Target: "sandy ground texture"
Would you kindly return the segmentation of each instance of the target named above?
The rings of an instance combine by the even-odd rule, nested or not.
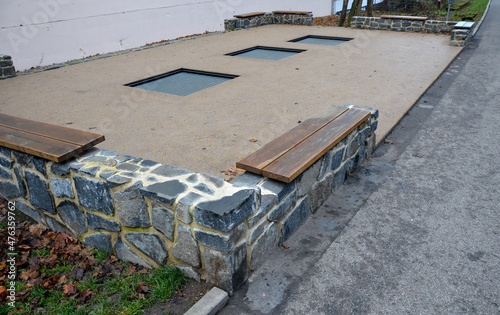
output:
[[[159,47],[0,81],[0,112],[20,117],[104,134],[107,140],[98,147],[182,167],[222,177],[221,171],[234,167],[237,161],[327,106],[350,104],[372,107],[381,110],[377,135],[380,142],[462,49],[457,47],[449,47],[449,35],[373,31],[317,26],[270,25],[250,29],[195,38]],[[178,96],[123,86],[128,83],[180,68],[185,68],[239,75],[238,78],[186,96]],[[256,45],[303,49],[308,51],[277,61],[229,56],[224,54]],[[324,35],[354,38],[338,46],[330,46],[288,42],[304,35]]]

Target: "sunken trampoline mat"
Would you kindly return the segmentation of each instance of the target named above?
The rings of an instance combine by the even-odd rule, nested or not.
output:
[[[126,86],[134,87],[154,91],[181,96],[185,96],[216,85],[238,77],[237,75],[226,74],[193,70],[181,68],[176,70],[155,76],[141,80],[126,84]]]
[[[344,38],[340,37],[322,36],[312,35],[308,35],[303,37],[302,37],[291,40],[288,42],[294,42],[303,43],[314,44],[329,45],[333,46],[338,45],[344,43],[353,39],[354,38]]]
[[[273,47],[260,46],[253,47],[226,54],[226,55],[233,56],[252,58],[274,60],[278,60],[306,51],[299,49],[293,49]]]

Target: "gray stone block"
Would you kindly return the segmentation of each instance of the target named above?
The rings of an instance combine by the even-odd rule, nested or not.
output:
[[[33,161],[33,156],[25,153],[14,150],[12,152],[16,163],[24,167],[30,168],[34,168]]]
[[[263,220],[247,233],[247,240],[248,244],[253,244],[256,239],[262,234],[267,226],[268,226],[269,222],[268,220]]]
[[[222,178],[221,178],[206,174],[200,174],[200,177],[205,180],[212,184],[217,188],[221,188],[227,182]]]
[[[114,209],[113,200],[109,186],[105,182],[86,178],[78,176],[73,176],[73,178],[79,202],[84,207],[93,210],[101,212],[108,215],[114,215]]]
[[[157,200],[164,203],[168,205],[172,205],[177,197],[182,193],[186,191],[187,187],[185,184],[177,180],[171,180],[169,181],[156,183],[140,189],[140,191],[143,195],[152,199]]]
[[[332,191],[335,191],[340,188],[343,184],[348,174],[348,169],[349,165],[346,161],[346,163],[344,163],[342,167],[337,170],[333,175],[332,184]]]
[[[46,160],[37,157],[33,157],[32,160],[33,166],[34,164],[35,169],[43,175],[46,176],[47,174],[45,166]]]
[[[313,212],[315,212],[322,205],[324,201],[326,201],[331,194],[332,193],[331,188],[333,176],[332,174],[327,175],[322,181],[316,183],[312,188],[310,195],[310,205]]]
[[[150,160],[143,160],[143,162],[142,160],[140,164],[141,166],[150,167],[154,166],[161,163]]]
[[[203,254],[206,268],[206,279],[207,283],[212,284],[231,294],[236,290],[245,282],[248,277],[248,271],[246,258],[247,254],[245,241],[244,241],[236,246],[234,250],[229,253],[226,253],[213,250],[206,248]]]
[[[53,194],[57,197],[63,197],[74,198],[74,194],[72,188],[71,181],[70,179],[62,178],[51,177],[50,180],[50,185],[52,189]]]
[[[9,200],[10,199],[15,198],[21,196],[21,194],[17,185],[13,184],[12,182],[4,181],[0,181],[0,193],[4,198]]]
[[[17,200],[15,203],[16,208],[23,213],[28,216],[40,223],[41,221],[43,224],[43,217],[38,210],[32,208],[25,203],[21,201]]]
[[[280,243],[282,244],[284,242],[304,223],[311,214],[309,203],[309,198],[305,196],[300,202],[293,211],[283,222],[283,226],[282,226]]]
[[[135,264],[141,265],[147,268],[152,269],[151,265],[145,261],[132,250],[130,246],[121,240],[120,236],[115,244],[115,246],[116,254],[119,259],[123,261],[128,262]]]
[[[178,224],[177,229],[177,241],[172,250],[172,254],[176,257],[188,264],[196,268],[201,267],[200,253],[199,248],[197,242],[193,239],[190,228],[181,224]]]
[[[196,240],[214,249],[222,251],[230,251],[244,235],[246,229],[244,224],[240,224],[239,226],[230,231],[227,235],[223,235],[216,233],[202,230],[195,228],[194,231]]]
[[[88,226],[93,229],[96,230],[100,230],[119,232],[121,229],[120,225],[116,222],[112,220],[104,218],[98,215],[88,212],[86,214]]]
[[[172,241],[174,240],[174,232],[175,226],[174,215],[165,207],[158,203],[154,202],[152,204],[152,219],[153,227],[162,233],[167,238]]]
[[[128,163],[122,163],[116,166],[117,169],[126,171],[133,172],[137,171],[140,167],[136,165]]]
[[[77,171],[80,173],[86,174],[94,177],[100,171],[100,167],[98,166],[94,166],[92,167],[81,168]]]
[[[262,194],[261,197],[259,208],[257,212],[251,216],[247,218],[247,223],[249,228],[251,228],[265,216],[276,204],[278,199],[276,195],[272,194]]]
[[[266,178],[265,177],[255,174],[249,172],[245,172],[231,181],[231,184],[241,187],[245,186],[252,187],[256,186],[262,181]]]
[[[93,155],[91,156],[90,156],[83,158],[80,159],[80,162],[98,162],[102,163],[106,162],[107,158],[104,156],[97,156]]]
[[[7,158],[10,160],[11,160],[11,149],[1,146],[0,147],[0,154],[2,154]]]
[[[163,164],[155,169],[151,172],[152,174],[157,175],[168,177],[172,177],[189,174],[190,174],[194,173],[186,169],[175,166]]]
[[[126,239],[132,244],[145,254],[151,258],[160,265],[164,265],[167,261],[168,255],[167,249],[164,243],[159,236],[153,233],[130,232],[125,235]]]
[[[75,203],[67,200],[63,200],[57,207],[57,212],[64,223],[75,231],[79,237],[87,231],[87,225],[86,221],[85,216]]]
[[[32,205],[38,208],[46,211],[53,214],[55,212],[53,200],[49,188],[48,183],[35,173],[29,171],[25,171],[25,178],[27,183],[29,194],[29,200]]]
[[[2,166],[8,169],[10,169],[12,166],[12,162],[8,159],[4,157],[0,156],[0,166]]]
[[[82,240],[84,245],[103,250],[109,254],[113,254],[113,251],[111,243],[111,239],[110,235],[102,233],[98,233],[91,235]]]
[[[12,175],[10,171],[7,169],[1,166],[0,167],[0,178],[8,179],[8,180],[12,179]]]
[[[114,193],[115,201],[115,205],[116,213],[122,225],[128,227],[147,227],[151,226],[150,217],[149,219],[148,207],[144,199],[136,186],[133,186],[124,191]]]
[[[196,205],[193,210],[194,220],[201,224],[220,231],[227,233],[235,226],[242,222],[256,210],[256,202],[257,198],[256,190],[250,189],[243,189],[230,196],[225,196],[218,200],[202,202]]]
[[[341,164],[342,163],[345,151],[345,147],[341,147],[336,150],[337,151],[332,152],[331,159],[330,170],[336,170]]]
[[[359,148],[360,146],[360,137],[358,133],[346,146],[346,150],[345,152],[344,159],[348,159],[354,155]]]
[[[3,73],[3,76],[12,76],[16,74],[15,69],[12,65],[11,67],[7,67],[1,68]]]
[[[201,275],[192,268],[187,266],[177,266],[177,267],[183,274],[186,278],[194,280],[197,282],[201,282]]]
[[[210,195],[214,195],[214,191],[205,184],[203,183],[197,184],[199,185],[194,186],[194,189],[196,189],[201,192],[203,192]]]
[[[288,215],[295,205],[297,200],[297,194],[295,190],[294,192],[289,195],[273,209],[270,213],[268,217],[268,220],[272,221],[277,222],[281,221],[286,215]]]
[[[131,182],[132,180],[131,178],[122,176],[119,174],[115,174],[107,178],[107,181],[111,187],[115,187],[123,184]]]
[[[61,176],[69,174],[71,165],[75,162],[74,158],[63,163],[59,163],[53,162],[50,166],[51,172],[57,175]]]
[[[176,218],[183,222],[187,224],[189,224],[192,222],[192,218],[189,212],[189,208],[191,207],[193,203],[200,199],[202,196],[198,194],[193,192],[189,192],[188,194],[180,199],[177,205],[176,214],[175,213]]]
[[[278,196],[278,202],[279,202],[285,197],[292,192],[295,188],[295,180],[290,183],[285,183],[270,179],[267,179],[265,182],[260,185],[261,188],[266,189],[275,194]]]
[[[321,161],[319,160],[309,167],[302,173],[298,176],[296,180],[298,197],[301,197],[307,194],[310,190],[312,186],[316,181],[320,174],[321,166]]]
[[[45,219],[48,227],[53,231],[58,232],[62,232],[67,234],[75,238],[76,238],[75,234],[66,226],[64,224],[49,216],[46,216]]]
[[[278,247],[278,243],[279,239],[278,230],[274,223],[270,223],[267,227],[265,231],[257,240],[251,250],[250,257],[250,269],[255,270],[262,263],[269,253]]]

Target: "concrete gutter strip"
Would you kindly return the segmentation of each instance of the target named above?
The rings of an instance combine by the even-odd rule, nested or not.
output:
[[[224,291],[214,286],[209,292],[183,315],[214,315],[224,307],[229,299],[228,294]]]

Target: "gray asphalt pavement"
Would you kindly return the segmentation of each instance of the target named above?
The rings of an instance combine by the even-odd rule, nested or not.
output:
[[[232,298],[221,314],[500,314],[500,67],[498,48],[500,44],[500,0],[493,0],[487,17],[473,40],[387,138],[395,142],[382,144],[370,159],[323,206],[289,241],[290,248],[280,250],[269,259]]]

